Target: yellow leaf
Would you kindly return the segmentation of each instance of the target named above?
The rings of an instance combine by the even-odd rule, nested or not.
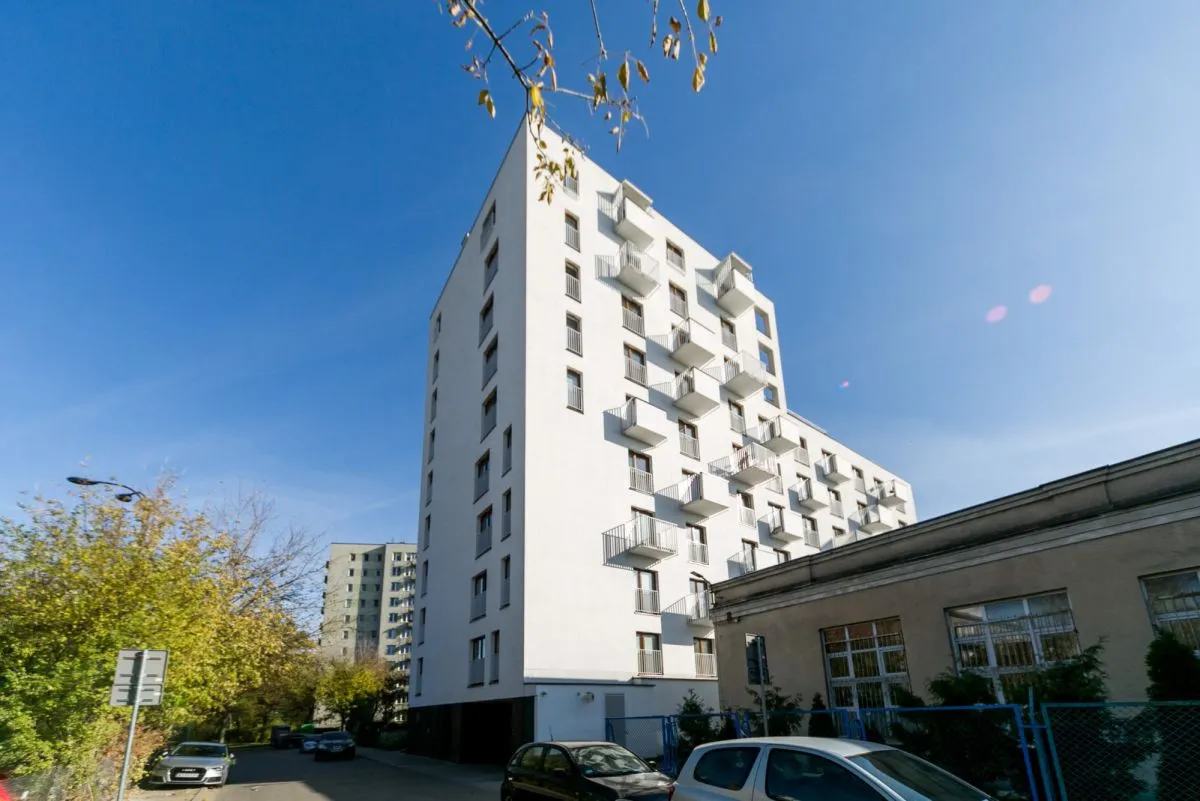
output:
[[[488,89],[483,89],[479,92],[477,105],[484,105],[488,100],[490,96],[490,93]]]
[[[671,58],[674,60],[678,60],[679,58],[682,39],[676,39],[673,44],[671,54]]]
[[[697,10],[697,14],[700,20],[707,22],[710,14],[710,10],[708,0],[699,0]]]
[[[489,95],[486,100],[486,107],[489,114],[494,119],[496,114],[495,104],[489,93]]]
[[[626,123],[630,121],[632,117],[632,113],[627,109],[622,112],[621,119],[622,123]]]
[[[702,67],[697,66],[694,71],[692,79],[692,87],[695,92],[701,91],[705,82],[704,71]]]
[[[669,57],[673,40],[673,36],[669,34],[663,38],[662,43],[663,53],[664,57]]]
[[[669,20],[669,24],[672,30],[675,34],[679,34],[681,30],[681,24],[679,20],[672,16]]]
[[[645,66],[640,60],[635,61],[638,74],[643,81],[648,83],[650,79],[647,68]]]
[[[628,61],[624,61],[618,69],[618,80],[623,90],[628,92],[629,76],[629,66]]]
[[[717,40],[714,32],[710,30],[709,37],[709,48],[712,53],[717,53],[718,46],[717,45]]]
[[[698,63],[701,67],[706,66],[707,62],[707,54],[702,51],[697,54]]]
[[[529,90],[529,97],[531,105],[534,109],[541,110],[544,106],[544,101],[541,90],[540,85],[532,85]]]
[[[619,127],[613,127],[610,131],[610,135],[615,135],[619,133]]]

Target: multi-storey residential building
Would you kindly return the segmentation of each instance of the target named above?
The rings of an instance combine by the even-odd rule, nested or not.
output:
[[[412,637],[416,575],[416,545],[411,543],[366,544],[358,543],[335,543],[330,546],[329,559],[326,563],[320,647],[326,657],[348,659],[378,655],[396,669],[411,672]]]
[[[585,160],[552,204],[541,203],[532,173],[537,146],[520,127],[431,314],[421,486],[416,643],[412,679],[413,747],[431,755],[467,760],[507,759],[514,745],[535,738],[604,739],[607,718],[674,713],[689,690],[716,707],[716,666],[708,584],[788,559],[878,534],[916,520],[911,493],[904,483],[788,410],[775,306],[755,285],[750,263],[734,253],[717,258],[656,211],[648,194]]]

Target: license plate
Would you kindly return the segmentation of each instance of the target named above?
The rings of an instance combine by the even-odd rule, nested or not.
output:
[[[341,746],[331,746],[330,750],[333,752],[339,752],[343,749],[342,748]]]
[[[177,771],[176,775],[183,778],[192,778],[197,777],[201,775],[200,771],[196,769],[185,769]]]

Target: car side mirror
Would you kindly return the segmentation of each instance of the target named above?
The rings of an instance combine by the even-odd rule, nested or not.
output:
[[[657,770],[659,766],[659,760],[655,759],[649,759],[645,762],[653,769]]]

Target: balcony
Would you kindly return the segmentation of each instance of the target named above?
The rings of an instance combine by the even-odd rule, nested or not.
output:
[[[721,334],[722,344],[727,348],[736,351],[738,350],[736,332],[723,328]]]
[[[583,350],[582,339],[582,331],[577,328],[566,328],[566,346],[567,350],[578,355],[582,355]]]
[[[664,491],[664,495],[678,501],[683,511],[701,518],[709,517],[726,510],[729,504],[728,488],[718,477],[710,474],[698,474],[687,478]]]
[[[651,199],[626,180],[624,181],[614,200],[616,215],[616,231],[623,238],[636,244],[641,248],[647,248],[654,240],[653,232],[654,228],[653,219],[650,213]]]
[[[635,591],[635,611],[639,613],[650,614],[660,614],[661,610],[658,590],[637,588]]]
[[[757,551],[744,548],[727,559],[731,578],[734,577],[747,575],[759,569]]]
[[[730,393],[741,398],[745,398],[762,389],[769,383],[769,376],[756,358],[750,354],[744,352],[720,365],[716,365],[708,370]]]
[[[876,534],[891,531],[895,526],[891,514],[877,507],[867,507],[859,510],[856,515],[858,522],[859,531],[868,534]]]
[[[577,301],[581,301],[581,284],[579,276],[568,272],[565,281],[565,291],[568,296]]]
[[[584,410],[584,400],[583,387],[568,383],[567,386],[567,404],[568,408],[581,412]]]
[[[753,507],[743,506],[738,507],[739,519],[741,524],[752,527],[756,525],[756,519]]]
[[[606,532],[606,538],[610,539],[614,546],[612,550],[618,553],[633,555],[657,561],[677,554],[678,526],[667,521],[643,515],[639,515],[631,520]]]
[[[639,675],[663,675],[663,669],[662,650],[638,650],[637,655],[637,671]]]
[[[788,543],[800,540],[804,538],[803,520],[800,516],[788,510],[782,509],[773,509],[761,519],[766,524],[771,537],[780,542]]]
[[[757,443],[751,443],[735,451],[733,455],[709,464],[718,474],[749,486],[759,485],[777,475],[777,461],[775,455]]]
[[[480,685],[484,684],[485,674],[485,660],[481,658],[470,660],[469,667],[469,674],[468,681],[469,685]]]
[[[644,470],[634,467],[629,467],[629,473],[630,489],[639,492],[647,494],[653,494],[654,490],[653,474],[649,471]]]
[[[486,615],[486,590],[471,596],[471,606],[470,610],[471,620],[480,618]]]
[[[640,399],[632,399],[608,412],[620,421],[621,430],[624,435],[652,447],[659,445],[668,438],[671,425],[666,412]]]
[[[755,304],[759,295],[753,284],[751,267],[735,254],[731,253],[716,269],[714,277],[714,292],[719,306],[732,315],[737,316],[743,313]]]
[[[625,378],[642,385],[646,385],[648,377],[648,368],[646,362],[627,357],[625,359]]]
[[[719,406],[719,386],[715,378],[701,370],[692,369],[668,383],[656,386],[655,389],[671,397],[676,407],[694,417],[701,417]]]
[[[678,604],[672,606],[672,611],[677,609],[686,616],[689,625],[699,628],[711,629],[713,625],[711,617],[712,598],[710,592],[694,592],[684,597]]]
[[[621,246],[616,256],[597,257],[598,272],[601,277],[615,279],[624,285],[632,292],[641,297],[647,296],[659,286],[660,281],[656,259],[627,242]]]
[[[698,438],[686,433],[680,432],[680,450],[681,454],[697,460],[700,458],[699,444]]]
[[[835,485],[839,485],[850,481],[850,476],[846,472],[839,458],[836,455],[830,454],[822,458],[818,465],[823,479],[827,482]]]
[[[811,465],[810,456],[808,450],[804,447],[797,447],[793,454],[794,461],[798,464],[807,467]]]
[[[837,499],[831,499],[830,506],[830,514],[837,518],[841,519],[845,518],[842,501]]]
[[[716,333],[694,319],[687,319],[673,327],[670,333],[662,343],[668,350],[675,361],[689,367],[702,367],[716,358]]]
[[[716,654],[697,652],[694,654],[696,675],[699,677],[714,677],[717,675],[716,668]]]
[[[799,447],[800,443],[800,438],[797,427],[787,417],[780,415],[759,426],[750,434],[757,442],[778,455],[783,455]]]
[[[815,484],[808,478],[793,485],[791,489],[796,493],[798,506],[811,511],[817,511],[829,507],[829,500],[828,491],[823,485]]]
[[[765,487],[769,491],[780,495],[784,494],[783,480],[781,476],[776,475],[767,480]]]
[[[879,506],[902,511],[909,499],[908,487],[894,480],[886,481],[881,487],[872,489],[871,494],[876,500]]]
[[[700,564],[709,564],[709,559],[708,547],[707,543],[694,540],[688,540],[688,560],[693,563]]]
[[[623,317],[623,326],[628,330],[640,336],[645,336],[644,319],[642,312],[638,309],[623,307],[622,311]]]

